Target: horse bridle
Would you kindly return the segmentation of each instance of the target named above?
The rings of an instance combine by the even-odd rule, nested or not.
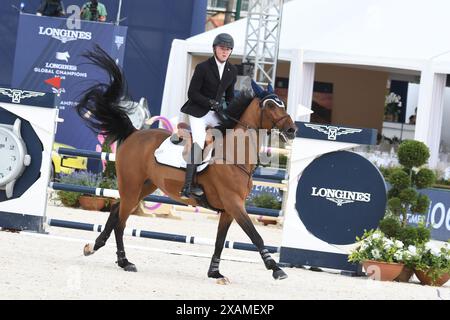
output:
[[[271,101],[272,102],[278,107],[283,108],[285,107],[283,102],[280,100],[276,94],[270,94],[262,99],[260,102],[261,113],[260,120],[260,128],[262,128],[263,116],[263,112],[266,107],[267,102]],[[271,130],[275,128],[279,122],[284,120],[289,117],[289,114],[286,114],[275,121],[272,119],[269,120],[272,122],[272,126],[269,130],[269,135],[271,131]]]
[[[280,100],[276,94],[270,94],[262,99],[259,103],[260,109],[261,109],[260,120],[260,124],[259,128],[260,130],[262,127],[264,112],[263,112],[266,107],[267,102],[272,101],[277,107],[284,108],[284,103]],[[229,118],[235,122],[241,125],[247,129],[252,129],[256,131],[258,130],[258,128],[255,128],[249,125],[243,121],[237,119],[231,116],[227,115],[224,115]],[[275,120],[271,119],[269,120],[272,122],[272,126],[269,130],[269,135],[271,131],[271,130],[275,128],[279,122],[284,120],[290,116],[287,114]]]
[[[263,112],[266,107],[267,102],[271,101],[277,105],[277,107],[284,107],[284,103],[280,100],[279,100],[278,96],[274,94],[270,94],[262,99],[259,103],[261,109],[260,122],[260,128],[262,128],[262,125],[264,112]],[[245,172],[251,178],[256,169],[260,166],[260,157],[258,151],[257,156],[257,165],[253,168],[252,172],[249,172],[244,168],[240,165],[235,165],[239,168]],[[259,129],[251,126],[246,123],[228,115],[225,115],[236,123],[240,124],[247,129],[252,129],[256,131]],[[267,134],[270,134],[271,130],[276,127],[276,126],[280,121],[284,120],[290,116],[287,114],[281,117],[275,121],[272,119],[270,119],[272,123],[272,127]]]

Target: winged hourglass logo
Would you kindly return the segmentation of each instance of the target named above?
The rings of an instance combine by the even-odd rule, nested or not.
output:
[[[0,88],[0,94],[2,94],[11,98],[13,103],[20,103],[22,99],[37,97],[46,95],[44,94],[46,93],[31,91],[27,91],[14,89]]]
[[[362,129],[358,129],[342,127],[332,126],[313,124],[305,124],[305,126],[314,130],[318,131],[322,133],[327,134],[328,138],[328,140],[336,140],[337,136],[347,134],[358,133],[362,131]]]

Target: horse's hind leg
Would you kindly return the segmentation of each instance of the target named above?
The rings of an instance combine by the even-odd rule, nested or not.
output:
[[[226,211],[231,214],[243,230],[249,237],[254,245],[257,247],[265,265],[267,269],[273,271],[273,278],[279,280],[287,278],[287,274],[280,268],[279,268],[267,249],[265,249],[263,240],[257,231],[252,222],[245,209],[244,202],[237,198],[236,197],[234,202],[230,197],[225,206]]]
[[[137,193],[132,192],[130,188],[126,190],[126,194],[121,197],[120,207],[119,212],[119,220],[114,229],[115,236],[117,248],[117,264],[126,271],[136,272],[137,270],[135,265],[127,260],[124,248],[123,237],[126,222],[130,214],[136,210],[139,204],[140,200],[149,194],[154,192],[156,190],[156,186],[151,183],[150,181],[146,181],[140,191],[140,193],[136,192]]]
[[[112,231],[118,223],[119,217],[119,202],[111,206],[110,214],[106,223],[105,228],[97,238],[94,245],[90,244],[86,244],[84,248],[84,255],[87,256],[94,254],[98,250],[105,245]]]
[[[119,213],[119,222],[115,225],[114,230],[116,242],[117,250],[117,262],[118,266],[122,268],[126,271],[136,272],[137,270],[134,264],[128,261],[125,254],[123,239],[124,230],[126,225],[126,222],[129,216],[137,207],[139,202],[136,195],[136,199],[131,199],[124,197],[121,198]]]
[[[228,284],[230,281],[219,272],[219,267],[221,254],[223,250],[226,237],[228,231],[231,224],[233,220],[232,216],[225,212],[221,212],[219,221],[218,230],[216,238],[214,254],[213,254],[207,275],[211,278],[217,279],[217,283],[222,284]]]

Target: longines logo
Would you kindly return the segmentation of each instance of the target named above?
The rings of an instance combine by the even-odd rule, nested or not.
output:
[[[362,129],[358,129],[342,127],[330,126],[325,125],[309,124],[305,124],[305,126],[312,129],[328,135],[328,140],[336,140],[337,136],[341,135],[348,134],[358,133],[362,131]]]
[[[116,36],[115,39],[115,43],[117,46],[118,51],[120,48],[124,43],[124,37],[122,36]]]
[[[364,193],[360,192],[350,191],[335,189],[312,187],[312,191],[311,196],[325,198],[330,201],[334,202],[337,206],[341,206],[344,204],[352,203],[356,201],[363,202],[371,202],[371,193]]]
[[[81,40],[91,40],[92,38],[92,34],[91,32],[87,32],[74,30],[60,29],[40,26],[39,29],[39,35],[50,36],[55,39],[59,40],[63,43],[80,39]]]
[[[30,91],[17,90],[13,89],[0,88],[0,94],[2,94],[11,98],[13,103],[20,103],[22,99],[25,99],[35,97],[43,96],[46,94],[45,93]]]

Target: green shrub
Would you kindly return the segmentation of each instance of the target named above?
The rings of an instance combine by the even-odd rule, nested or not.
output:
[[[399,163],[403,166],[409,169],[416,167],[420,167],[426,163],[430,155],[428,147],[422,142],[413,140],[404,140],[400,145],[398,151],[398,155]]]
[[[387,237],[394,238],[398,239],[400,233],[401,225],[397,218],[392,216],[388,216],[381,220],[379,224],[379,228]]]
[[[247,204],[253,205],[257,207],[272,209],[277,209],[277,210],[281,209],[281,204],[277,199],[276,197],[269,193],[262,193],[259,195],[255,196],[250,199],[249,200]]]
[[[436,179],[435,173],[431,170],[427,168],[422,168],[416,173],[418,174],[413,175],[413,182],[416,186],[419,189],[430,188]]]
[[[58,198],[64,206],[68,207],[72,207],[75,208],[79,207],[79,199],[80,195],[79,193],[66,191],[58,190],[57,192],[57,196]]]
[[[411,181],[410,177],[405,171],[400,168],[398,168],[393,170],[389,176],[388,181],[392,186],[393,189],[400,190],[408,187],[411,185]]]
[[[415,189],[421,189],[429,187],[434,183],[436,176],[432,170],[425,168],[419,168],[427,162],[429,155],[429,151],[427,146],[421,142],[412,140],[406,140],[401,143],[398,149],[398,155],[399,161],[402,167],[394,169],[388,172],[388,176],[387,180],[392,186],[388,193],[388,210],[393,214],[399,217],[402,216],[402,226],[406,228],[407,222],[407,212],[411,211],[414,213],[425,214],[428,207],[429,201],[427,196],[419,194]]]
[[[419,223],[417,227],[411,226],[402,226],[398,219],[394,216],[388,216],[380,221],[379,228],[386,236],[395,239],[402,241],[405,246],[421,244],[425,243],[429,241],[431,237],[431,233],[430,228],[425,227],[425,224]]]

